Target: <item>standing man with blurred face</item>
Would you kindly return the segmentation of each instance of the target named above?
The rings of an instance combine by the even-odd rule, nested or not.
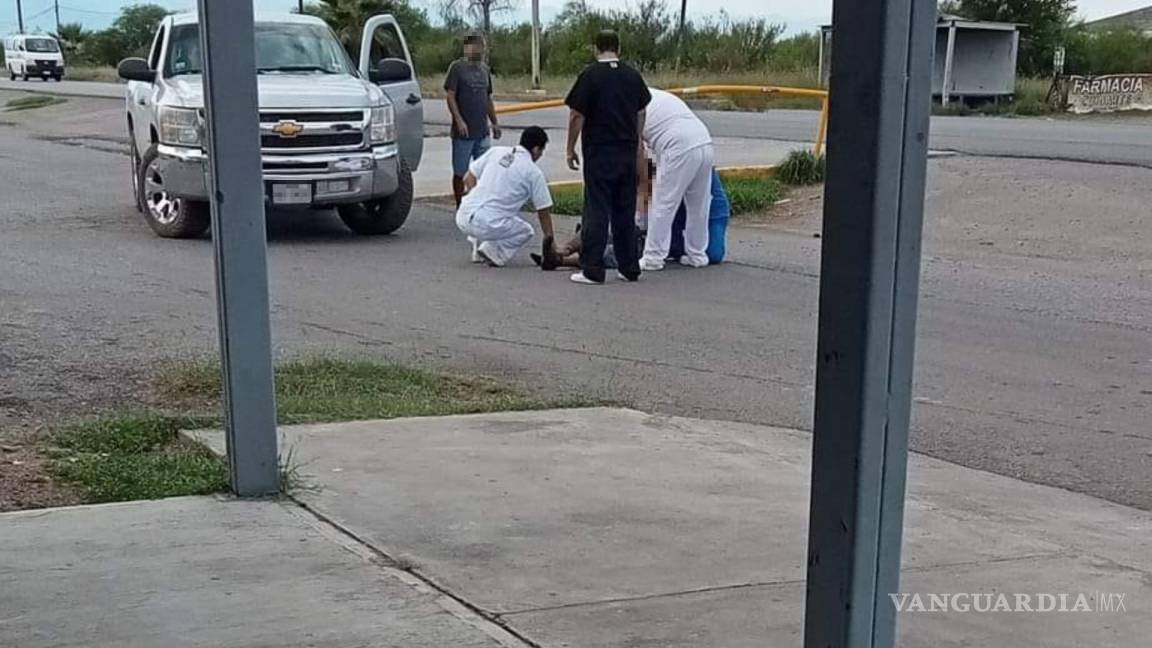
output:
[[[490,70],[484,61],[485,45],[482,34],[473,32],[464,37],[464,57],[452,63],[447,74],[444,87],[447,94],[447,104],[453,121],[451,129],[453,177],[453,193],[458,208],[464,193],[464,178],[472,161],[482,156],[490,147],[490,136],[500,140],[501,133],[492,97],[492,84]]]
[[[621,278],[637,282],[641,273],[635,223],[638,177],[638,159],[643,156],[640,141],[645,121],[645,111],[652,97],[640,73],[619,60],[620,38],[614,31],[602,31],[595,39],[597,61],[582,72],[566,99],[570,112],[567,151],[569,168],[580,170],[581,160],[576,148],[578,140],[582,140],[585,200],[581,232],[582,241],[580,259],[582,271],[571,276],[572,282],[597,285],[605,282],[604,254],[610,232]]]

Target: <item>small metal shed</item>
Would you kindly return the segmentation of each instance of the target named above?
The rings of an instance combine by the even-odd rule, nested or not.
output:
[[[974,98],[994,99],[1009,98],[1015,93],[1016,67],[1021,25],[1014,23],[975,21],[948,14],[939,14],[937,21],[933,83],[933,96],[939,98],[941,104],[946,105],[953,101]],[[827,87],[830,72],[832,25],[825,25],[821,27],[820,78],[823,86]]]

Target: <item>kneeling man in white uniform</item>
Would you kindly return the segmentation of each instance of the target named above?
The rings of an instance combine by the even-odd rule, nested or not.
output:
[[[545,238],[554,237],[551,209],[553,204],[545,175],[536,163],[544,154],[548,139],[544,129],[533,126],[523,132],[518,147],[495,147],[471,163],[464,180],[466,192],[456,215],[456,223],[472,245],[472,259],[474,263],[484,263],[496,267],[504,267],[534,236],[533,227],[520,216],[522,208],[530,201],[537,212]]]
[[[709,242],[709,217],[714,154],[712,138],[706,126],[680,98],[670,93],[652,88],[642,137],[656,165],[656,174],[649,207],[647,236],[641,266],[644,271],[662,271],[671,245],[673,224],[681,202],[685,204],[687,215],[684,232],[684,255],[679,260],[682,265],[699,268],[710,264],[706,252]]]

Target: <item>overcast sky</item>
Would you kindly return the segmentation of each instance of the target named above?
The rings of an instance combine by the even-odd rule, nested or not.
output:
[[[790,32],[809,30],[830,20],[832,0],[724,0],[723,5],[734,17],[763,17],[771,21],[786,24]],[[81,22],[92,28],[104,27],[114,19],[121,6],[134,3],[130,0],[60,0],[62,22]],[[1104,17],[1149,5],[1152,0],[1081,0],[1078,4],[1080,15],[1089,19]],[[30,31],[54,31],[53,0],[19,0],[23,3],[26,25]],[[0,0],[0,34],[16,31],[16,0]],[[296,5],[296,0],[254,0],[260,10],[288,10]],[[559,11],[564,0],[540,0],[543,18],[546,22]],[[174,10],[189,10],[195,6],[195,0],[151,0],[156,3]],[[715,0],[689,0],[689,13],[694,16],[709,13],[692,7],[716,6]],[[520,7],[512,17],[527,19],[531,0],[514,0]],[[590,5],[604,7],[620,7],[620,0],[588,0]],[[416,0],[416,4],[429,8],[434,15],[435,0]],[[669,5],[679,5],[673,0],[669,0]],[[625,0],[625,4],[636,4]]]

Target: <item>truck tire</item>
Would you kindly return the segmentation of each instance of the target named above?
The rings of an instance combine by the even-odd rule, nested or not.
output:
[[[15,71],[14,67],[9,66],[8,70],[9,72],[10,77],[10,81],[16,81],[18,76]]]
[[[134,206],[140,214],[146,213],[140,184],[141,176],[140,172],[141,164],[141,159],[134,132],[130,127],[129,136],[131,141],[130,148],[130,173],[132,184]]]
[[[358,234],[367,236],[391,234],[402,227],[409,215],[413,203],[414,189],[412,173],[406,162],[401,160],[399,166],[399,186],[395,193],[383,199],[362,203],[339,206],[338,211],[341,219],[349,229]]]
[[[169,195],[164,188],[164,180],[155,164],[159,156],[157,147],[154,143],[142,156],[137,172],[137,186],[145,219],[156,234],[164,238],[197,238],[202,236],[210,226],[210,209],[207,203],[191,201]]]

